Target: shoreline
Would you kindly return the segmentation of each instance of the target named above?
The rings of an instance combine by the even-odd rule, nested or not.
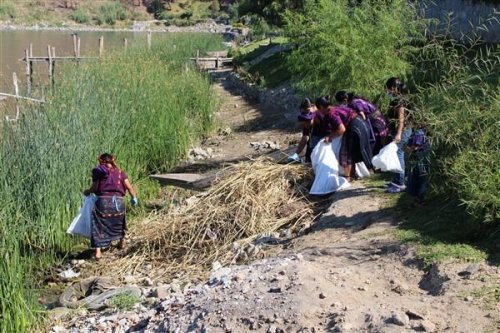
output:
[[[0,31],[69,31],[92,32],[149,32],[147,31],[156,32],[196,32],[219,33],[223,33],[232,27],[229,25],[219,24],[212,22],[206,22],[204,23],[200,23],[190,26],[165,26],[157,27],[141,26],[125,28],[110,28],[91,26],[60,26],[58,27],[43,23],[32,25],[13,24],[5,23],[0,23]],[[148,24],[156,21],[140,21],[139,24],[142,22]]]

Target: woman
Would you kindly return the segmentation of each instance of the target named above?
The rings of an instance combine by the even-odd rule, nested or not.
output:
[[[405,156],[403,148],[408,142],[412,132],[411,128],[409,125],[409,119],[406,108],[407,104],[405,97],[408,92],[407,86],[401,82],[399,78],[395,77],[392,77],[387,80],[386,85],[387,94],[390,100],[387,117],[389,124],[388,128],[393,140],[393,142],[397,144],[398,148],[397,154],[403,171],[400,173],[395,173],[391,182],[387,186],[387,192],[394,193],[404,192],[406,190],[405,181]]]
[[[311,102],[309,98],[305,98],[299,106],[300,112],[298,116],[298,122],[302,130],[302,136],[298,146],[295,153],[291,156],[289,158],[290,161],[301,161],[299,156],[305,147],[307,147],[306,152],[305,158],[306,162],[310,162],[310,156],[312,151],[310,142],[313,126],[313,121],[316,110],[316,108]]]
[[[99,156],[99,165],[92,170],[92,184],[90,189],[84,191],[84,195],[89,195],[93,192],[97,197],[94,210],[92,214],[93,218],[91,238],[91,247],[95,248],[95,257],[98,261],[101,257],[101,248],[107,247],[115,240],[119,240],[118,248],[124,248],[124,240],[126,228],[125,209],[125,205],[123,199],[127,191],[132,196],[131,203],[135,207],[138,203],[136,193],[131,184],[126,174],[116,166],[114,157],[111,154],[105,153]]]
[[[374,155],[378,154],[384,143],[387,136],[387,122],[382,114],[374,104],[356,95],[352,92],[348,93],[344,91],[339,91],[335,97],[338,103],[347,105],[348,107],[352,109],[365,120],[370,136],[370,142],[372,149],[372,154]]]
[[[330,130],[330,134],[325,137],[325,142],[331,142],[333,138],[343,135],[340,151],[339,161],[344,169],[344,174],[348,181],[352,181],[354,174],[353,164],[363,161],[368,169],[374,169],[371,162],[372,156],[369,140],[369,134],[364,121],[351,109],[345,106],[339,105],[332,107],[325,98],[319,98],[316,103],[319,113],[323,115],[324,126]]]

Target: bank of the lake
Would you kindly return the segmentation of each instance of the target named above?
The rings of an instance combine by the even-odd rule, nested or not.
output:
[[[124,169],[138,188],[140,201],[155,194],[156,187],[145,179],[150,172],[168,170],[183,157],[190,142],[210,130],[213,112],[218,104],[208,79],[185,61],[197,51],[221,49],[221,38],[212,34],[176,34],[154,39],[151,52],[143,45],[124,51],[109,53],[100,61],[65,66],[58,77],[55,89],[47,96],[45,105],[41,108],[24,109],[22,118],[16,123],[1,122],[0,140],[0,232],[0,332],[31,332],[43,316],[44,310],[37,302],[41,273],[82,241],[69,237],[65,232],[69,222],[77,212],[82,200],[81,191],[90,184],[89,174],[98,154],[105,151],[115,153],[119,166]],[[134,214],[141,214],[140,207]]]

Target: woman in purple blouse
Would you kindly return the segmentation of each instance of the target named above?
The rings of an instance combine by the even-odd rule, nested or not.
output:
[[[90,188],[84,191],[84,195],[96,194],[97,200],[92,215],[91,247],[95,248],[95,257],[98,261],[101,257],[101,248],[108,247],[112,241],[119,240],[118,248],[123,248],[126,228],[126,222],[125,205],[123,199],[127,191],[132,196],[131,203],[135,207],[138,203],[136,193],[131,184],[126,174],[116,166],[114,157],[111,154],[105,153],[99,156],[99,165],[92,170],[92,184]]]
[[[331,134],[325,137],[325,142],[331,142],[332,139],[339,136],[343,136],[339,159],[341,164],[344,169],[344,173],[348,181],[352,181],[354,174],[353,164],[363,161],[368,169],[373,169],[372,162],[372,154],[369,139],[369,133],[364,121],[351,109],[345,106],[339,105],[332,107],[326,98],[317,98],[316,103],[318,110],[323,116],[322,120],[323,126],[329,130]]]

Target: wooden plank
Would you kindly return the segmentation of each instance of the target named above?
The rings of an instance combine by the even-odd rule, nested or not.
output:
[[[52,60],[56,61],[57,60],[82,60],[95,59],[99,59],[99,57],[73,57],[63,56],[59,56],[57,57],[52,57]],[[37,57],[29,57],[30,61],[41,61],[46,62],[50,59],[46,56],[39,56]]]
[[[202,174],[180,173],[176,174],[172,173],[170,174],[164,174],[150,175],[150,178],[157,180],[163,186],[167,185],[180,187],[190,189],[200,190],[207,187],[211,185],[216,178],[216,174]]]
[[[14,95],[12,94],[4,93],[0,92],[0,100],[5,99],[8,97],[12,97],[14,98],[26,100],[34,102],[43,103],[45,102],[42,100],[32,98],[28,97]]]
[[[14,89],[16,97],[16,118],[14,119],[18,120],[20,115],[19,96],[19,89],[17,75],[14,71],[13,76],[13,81]]]

